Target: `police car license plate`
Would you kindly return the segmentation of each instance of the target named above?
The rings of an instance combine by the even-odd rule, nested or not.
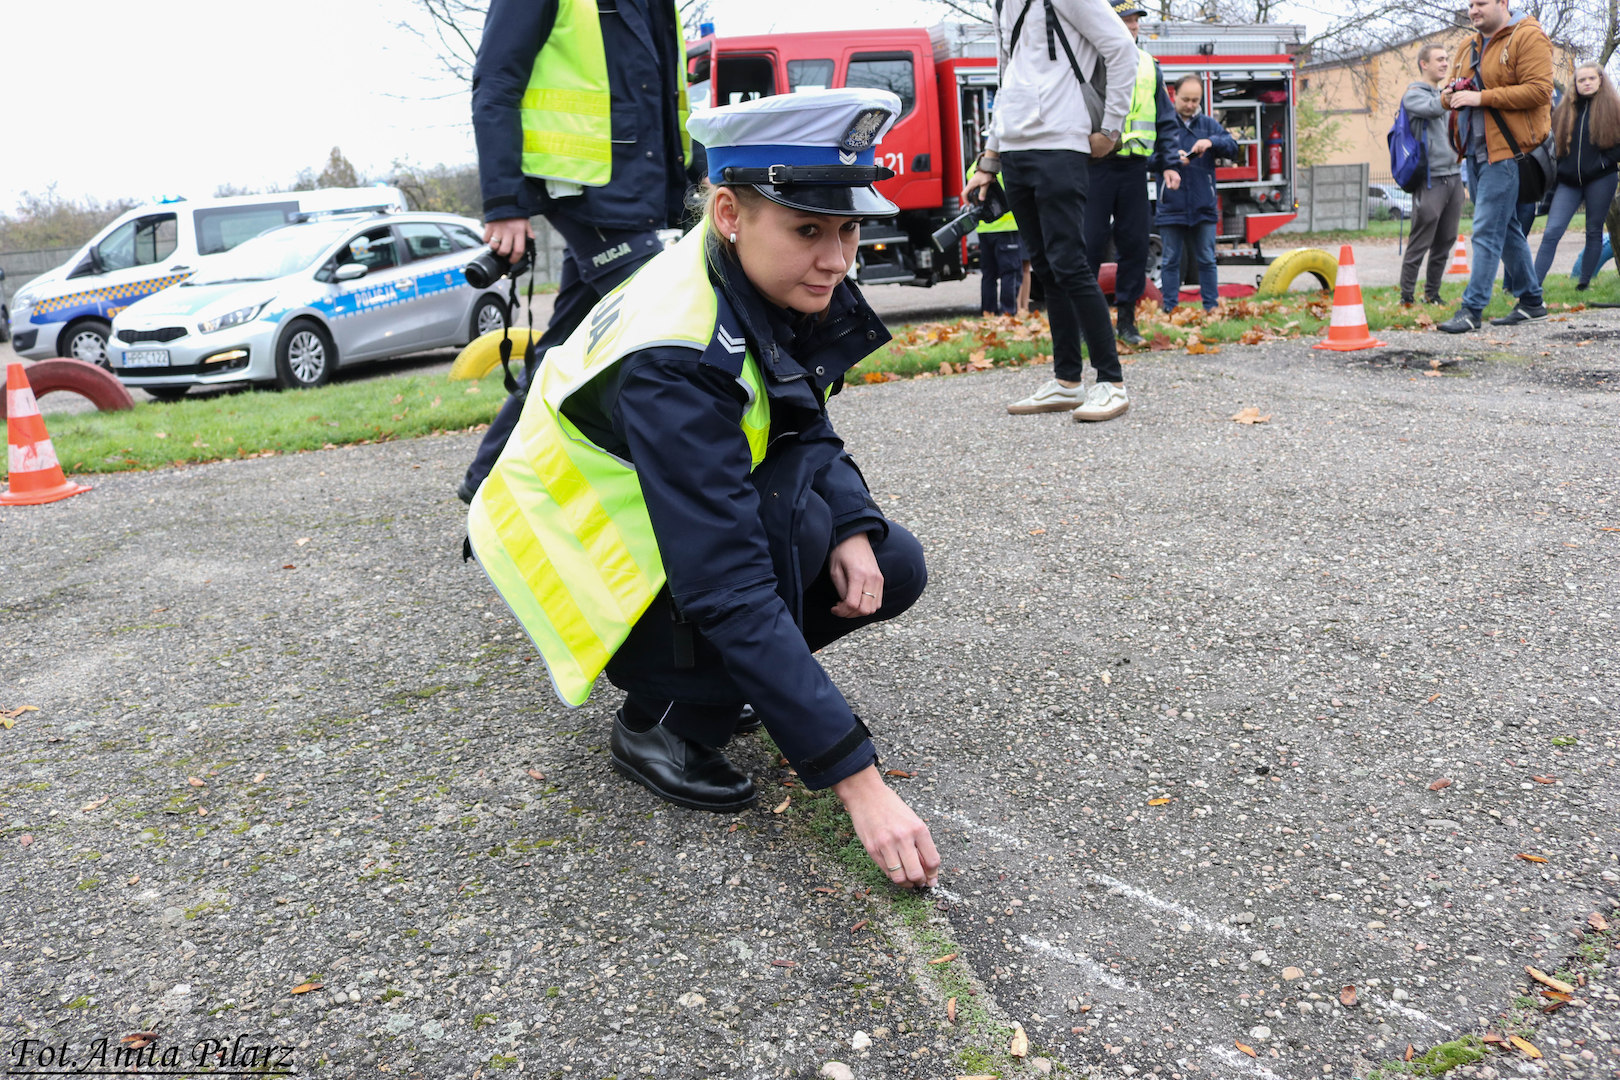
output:
[[[125,350],[123,364],[124,368],[149,367],[165,367],[170,365],[170,350],[154,349]]]

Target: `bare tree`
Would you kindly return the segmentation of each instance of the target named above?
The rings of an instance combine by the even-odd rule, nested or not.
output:
[[[489,0],[413,0],[413,14],[398,25],[427,44],[445,72],[466,83],[470,83]],[[688,37],[695,36],[696,27],[709,17],[709,0],[680,0],[678,7],[683,28]]]

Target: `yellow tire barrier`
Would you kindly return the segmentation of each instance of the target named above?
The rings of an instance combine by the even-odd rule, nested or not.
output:
[[[453,380],[479,380],[500,364],[500,344],[504,331],[496,330],[480,336],[463,348],[453,363],[448,376]],[[510,331],[514,375],[521,367],[524,354],[532,332],[525,328],[513,327]],[[537,340],[541,335],[541,331],[533,331],[532,336]]]
[[[1323,291],[1332,291],[1335,286],[1338,264],[1336,258],[1327,251],[1317,248],[1303,248],[1286,252],[1278,256],[1269,264],[1258,289],[1258,296],[1264,298],[1281,296],[1289,292],[1296,279],[1306,274],[1313,275]]]

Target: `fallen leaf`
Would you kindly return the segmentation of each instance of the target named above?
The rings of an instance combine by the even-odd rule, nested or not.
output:
[[[1257,1057],[1257,1053],[1249,1046],[1239,1041],[1235,1041],[1234,1044],[1238,1050],[1251,1057]]]
[[[946,1012],[948,1022],[952,1024],[956,1023],[956,1007],[957,997],[952,997],[947,1001]]]
[[[1354,1007],[1357,1003],[1357,991],[1355,985],[1346,985],[1341,988],[1339,996],[1341,1003],[1347,1007]]]
[[[324,984],[320,982],[312,982],[303,983],[296,986],[289,991],[290,994],[302,994],[323,988]]]
[[[154,1031],[142,1031],[124,1035],[119,1042],[129,1045],[131,1049],[142,1049],[158,1037],[158,1033]]]
[[[1493,1032],[1487,1032],[1482,1037],[1482,1042],[1489,1044],[1499,1044],[1506,1041],[1500,1034]]]
[[[791,805],[791,796],[783,799],[781,803],[774,807],[772,811],[773,814],[781,814]]]
[[[168,432],[154,432],[154,437],[158,439],[166,439],[168,436]]]
[[[538,781],[543,781],[546,779],[544,774],[535,769],[531,768],[526,770],[526,775]]]
[[[1537,783],[1547,785],[1557,784],[1557,778],[1552,776],[1548,776],[1532,775],[1531,779]]]
[[[103,805],[110,799],[110,795],[106,795],[87,804],[81,808],[82,812],[88,813],[93,811]]]
[[[198,816],[208,816],[209,810],[205,807],[198,807]]]
[[[1230,419],[1240,424],[1251,425],[1268,422],[1272,418],[1272,414],[1261,415],[1257,407],[1250,406],[1244,408],[1234,415]]]
[[[1601,932],[1606,932],[1609,928],[1609,924],[1603,915],[1596,912],[1589,914],[1588,921],[1589,925],[1595,930]]]
[[[851,926],[849,932],[852,933],[856,932],[867,926],[871,920],[867,919],[864,919]]]
[[[303,537],[295,540],[295,545],[300,547],[309,543],[311,538],[307,537]]]
[[[884,775],[901,778],[912,778],[916,775],[914,773],[898,769],[888,769]]]
[[[1109,673],[1105,671],[1099,673],[1100,680],[1106,685],[1111,685],[1111,677]]]
[[[1536,855],[1524,853],[1518,853],[1515,858],[1534,863],[1546,863],[1548,860],[1544,857]]]
[[[1023,1058],[1029,1053],[1029,1039],[1021,1024],[1014,1023],[1014,1032],[1009,1045],[1009,1052],[1012,1057]]]
[[[1438,370],[1423,370],[1420,374],[1425,377],[1435,377],[1437,378],[1442,376],[1442,372]]]
[[[1573,994],[1576,988],[1533,967],[1527,965],[1524,970],[1536,981],[1554,990],[1567,994]]]
[[[776,959],[771,961],[772,966],[784,968],[795,968],[799,965],[794,961],[785,959]]]
[[[1572,994],[1551,989],[1543,989],[1540,994],[1550,1001],[1560,1004],[1566,1003],[1572,1000]]]
[[[1508,1041],[1515,1047],[1532,1059],[1539,1059],[1543,1057],[1542,1052],[1530,1042],[1518,1036],[1509,1036]]]
[[[839,892],[836,888],[824,887],[816,887],[811,891],[831,895],[835,895]]]
[[[1148,800],[1147,806],[1159,806],[1167,804],[1172,801],[1170,797],[1161,797]]]
[[[15,719],[27,712],[40,711],[39,707],[31,705],[23,705],[7,711],[0,712],[0,716],[9,719]]]
[[[1042,535],[1047,531],[1043,528],[1037,528],[1035,529],[1029,530],[1029,535]]]
[[[1410,1061],[1413,1059],[1415,1052],[1413,1045],[1409,1043],[1403,1057],[1403,1061]]]
[[[1440,693],[1435,693],[1428,698],[1426,703],[1432,703],[1440,697]]]
[[[928,961],[929,965],[938,964],[947,964],[956,959],[956,953],[949,952],[937,959]]]
[[[1428,786],[1428,790],[1433,791],[1438,791],[1450,786],[1453,783],[1451,779],[1442,777],[1435,780]]]
[[[190,786],[197,787],[205,787],[206,785],[205,781],[195,776],[188,776],[187,781]]]

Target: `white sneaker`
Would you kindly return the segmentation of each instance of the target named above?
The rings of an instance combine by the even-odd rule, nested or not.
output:
[[[1066,387],[1055,378],[1049,380],[1030,396],[1007,405],[1008,414],[1021,415],[1072,410],[1086,402],[1084,386]]]
[[[1125,388],[1108,382],[1100,381],[1093,385],[1083,404],[1073,410],[1072,417],[1077,422],[1097,422],[1110,420],[1123,414],[1129,409],[1129,401]]]

